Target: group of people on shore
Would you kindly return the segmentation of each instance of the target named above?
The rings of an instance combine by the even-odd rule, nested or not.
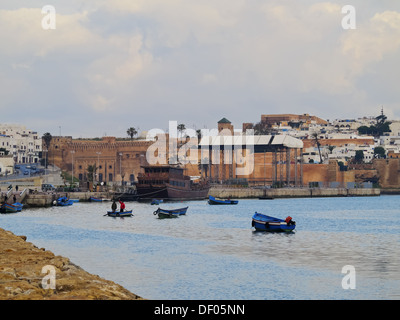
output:
[[[112,211],[112,212],[116,212],[117,208],[117,204],[115,199],[114,199],[111,207]],[[117,201],[119,201],[120,207],[120,212],[123,212],[125,208],[125,206],[124,202],[120,199]]]

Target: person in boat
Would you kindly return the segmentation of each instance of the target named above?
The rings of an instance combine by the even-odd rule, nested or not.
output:
[[[113,213],[114,212],[115,212],[117,208],[117,205],[115,200],[114,199],[111,207]]]
[[[120,212],[123,212],[125,208],[125,205],[123,201],[121,200],[119,200],[120,206]]]

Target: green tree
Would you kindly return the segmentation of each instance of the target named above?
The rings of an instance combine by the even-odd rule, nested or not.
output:
[[[354,161],[356,163],[362,163],[364,158],[364,154],[362,150],[357,150],[355,154]]]
[[[186,129],[185,124],[178,124],[177,129],[180,133],[181,140],[183,137],[183,133]]]
[[[45,166],[47,169],[48,165],[48,151],[50,147],[52,138],[52,135],[48,132],[42,136],[42,141],[43,141],[46,148],[46,162]]]
[[[92,164],[94,165],[88,165],[87,170],[88,181],[92,181],[94,184],[94,179],[97,169],[97,168],[96,164]]]
[[[380,146],[379,146],[375,148],[374,149],[374,157],[377,158],[385,158],[386,156],[386,152],[384,148]]]
[[[132,127],[130,127],[127,131],[128,136],[130,136],[130,137],[133,141],[133,137],[136,135],[137,135],[138,132],[137,132],[136,128]]]
[[[323,163],[320,149],[320,144],[318,136],[318,132],[317,134],[316,132],[312,134],[313,139],[314,139],[318,149],[320,160],[321,165]]]

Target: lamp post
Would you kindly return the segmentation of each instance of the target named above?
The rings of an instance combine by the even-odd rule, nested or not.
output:
[[[123,153],[119,153],[120,159],[119,158],[120,162],[119,160],[120,164],[120,168],[121,182],[121,186],[123,186],[123,179],[122,172],[122,168],[121,164],[122,158]]]
[[[72,159],[72,169],[71,184],[71,188],[72,190],[74,175],[74,156],[75,150],[71,150],[70,153],[71,151]]]
[[[97,169],[99,169],[99,154],[100,156],[101,152],[96,152],[98,158],[97,165]],[[98,181],[98,173],[96,173],[97,177],[96,181]]]

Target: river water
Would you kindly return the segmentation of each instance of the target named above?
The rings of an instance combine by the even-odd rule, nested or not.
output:
[[[152,212],[158,208],[147,203],[127,202],[127,209],[132,209],[135,216],[128,218],[113,218],[104,215],[111,206],[111,202],[95,203],[77,203],[69,207],[56,207],[24,210],[17,214],[0,215],[0,227],[19,235],[26,235],[29,241],[56,254],[68,257],[73,262],[89,272],[120,284],[129,290],[147,299],[178,299],[247,300],[282,299],[286,300],[309,299],[400,299],[400,196],[256,200],[240,200],[238,205],[228,206],[211,206],[205,201],[167,203],[160,205],[163,209],[189,206],[187,214],[174,219],[158,219]],[[296,222],[295,232],[290,234],[256,232],[251,226],[251,218],[255,211],[281,218],[291,215]],[[351,276],[341,269],[349,265],[354,267],[354,277],[346,281],[355,285],[354,289],[343,289],[342,280]]]

